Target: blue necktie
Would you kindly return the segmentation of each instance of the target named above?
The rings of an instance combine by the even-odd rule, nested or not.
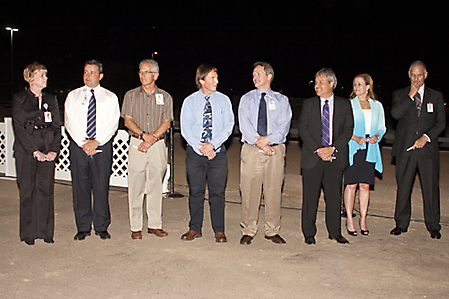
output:
[[[257,131],[260,136],[267,136],[267,113],[265,97],[266,93],[262,93],[259,106],[258,118],[258,122]]]
[[[89,139],[95,139],[96,135],[96,101],[93,88],[92,90],[91,88],[92,95],[89,102],[87,120],[87,135]]]
[[[211,105],[209,100],[210,96],[205,96],[206,103],[204,107],[203,118],[203,129],[201,138],[201,142],[204,143],[210,142],[212,138],[212,112]]]
[[[330,143],[330,132],[329,123],[330,125],[329,116],[329,102],[327,99],[323,107],[322,118],[322,145],[324,146],[328,146]]]

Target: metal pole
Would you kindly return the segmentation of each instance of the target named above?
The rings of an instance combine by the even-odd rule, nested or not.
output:
[[[19,29],[11,27],[6,27],[5,29],[9,31],[10,31],[11,38],[10,41],[11,59],[11,97],[14,93],[14,72],[13,53],[13,38],[14,32],[20,31],[19,30]]]
[[[169,131],[169,154],[170,170],[169,191],[170,192],[167,196],[167,197],[176,198],[184,197],[184,195],[176,192],[174,190],[174,121],[172,121],[171,124]]]

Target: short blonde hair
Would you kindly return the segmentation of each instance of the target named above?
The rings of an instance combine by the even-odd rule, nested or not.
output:
[[[46,67],[42,64],[37,62],[34,62],[26,66],[23,72],[24,80],[28,82],[28,83],[32,83],[34,75],[40,70],[44,70],[47,71]]]

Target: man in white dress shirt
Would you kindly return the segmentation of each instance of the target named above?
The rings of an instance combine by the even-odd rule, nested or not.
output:
[[[70,139],[70,156],[74,212],[78,232],[75,236],[74,240],[83,240],[91,234],[92,222],[96,234],[102,239],[107,239],[111,237],[107,230],[111,221],[108,196],[109,190],[109,182],[112,164],[112,138],[118,127],[120,113],[117,95],[99,85],[100,81],[103,77],[103,67],[101,63],[95,60],[90,60],[85,63],[83,77],[85,86],[75,89],[68,94],[65,104],[65,127]],[[93,192],[93,205],[91,194]]]

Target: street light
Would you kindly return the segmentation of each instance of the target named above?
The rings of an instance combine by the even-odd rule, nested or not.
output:
[[[156,52],[152,52],[151,55],[152,59],[154,59],[154,56],[158,54],[158,52],[154,51]]]
[[[4,28],[8,31],[10,31],[11,39],[10,45],[11,49],[11,95],[13,95],[14,91],[14,87],[13,89],[14,83],[13,85],[14,79],[14,74],[13,57],[13,38],[14,32],[18,32],[19,30],[18,28],[8,27]]]

